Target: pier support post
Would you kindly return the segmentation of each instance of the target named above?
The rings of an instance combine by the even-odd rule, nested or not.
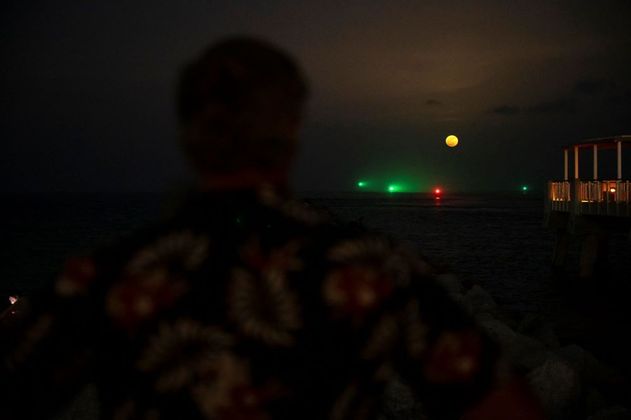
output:
[[[622,141],[617,141],[616,145],[617,147],[617,179],[620,180],[622,179]]]
[[[574,179],[579,179],[579,148],[578,146],[574,146]]]
[[[568,156],[569,152],[567,148],[565,149],[564,150],[564,181],[568,181],[569,177],[569,167]]]
[[[555,244],[553,252],[552,263],[553,269],[562,269],[565,267],[568,251],[570,240],[570,235],[566,229],[560,229],[557,231]]]
[[[593,144],[593,180],[597,180],[598,178],[598,148],[597,144]]]
[[[607,246],[607,236],[602,233],[589,233],[584,238],[581,245],[581,248],[579,264],[579,277],[584,279],[593,277],[598,267],[606,262]]]

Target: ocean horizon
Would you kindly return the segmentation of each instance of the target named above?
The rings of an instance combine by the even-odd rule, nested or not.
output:
[[[334,216],[344,221],[357,223],[413,244],[433,264],[456,275],[468,284],[480,284],[510,310],[518,312],[541,312],[556,307],[558,298],[550,263],[554,241],[553,233],[544,227],[544,202],[542,194],[535,190],[525,194],[520,192],[472,193],[446,193],[438,200],[428,193],[310,192],[297,194],[313,206],[326,209]],[[59,193],[55,194],[22,194],[10,196],[5,202],[5,235],[10,245],[4,253],[0,271],[2,279],[1,293],[27,293],[39,290],[54,277],[66,258],[74,254],[83,253],[158,220],[173,211],[184,196],[150,193]],[[629,241],[621,234],[610,239],[611,276],[623,276],[625,255],[630,255]],[[576,264],[578,250],[576,245],[567,267],[570,274]]]
[[[319,192],[310,191],[296,194],[314,207],[325,209],[338,219],[363,225],[412,244],[433,264],[453,273],[469,284],[480,284],[491,292],[493,296],[514,311],[539,311],[554,303],[553,275],[550,264],[554,241],[553,233],[544,227],[544,198],[541,192],[444,193],[439,201],[429,193]],[[47,194],[5,194],[5,233],[9,246],[4,253],[0,273],[3,279],[0,291],[5,294],[14,292],[28,293],[42,288],[58,271],[66,258],[74,254],[83,253],[158,220],[172,212],[186,194],[174,195],[154,193],[53,193]],[[611,238],[612,275],[619,275],[615,262],[624,262],[623,254],[629,255],[629,242],[622,234]],[[570,258],[568,269],[571,274],[573,262]]]

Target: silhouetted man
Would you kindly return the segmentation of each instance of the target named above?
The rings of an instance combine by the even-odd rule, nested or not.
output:
[[[384,387],[394,379],[409,385],[432,418],[511,418],[538,418],[525,392],[501,382],[495,347],[434,281],[432,268],[404,247],[390,239],[329,221],[303,204],[287,197],[287,174],[295,150],[308,87],[295,63],[286,54],[261,41],[240,38],[227,40],[209,48],[183,71],[178,94],[178,114],[183,148],[199,175],[199,191],[170,219],[84,257],[70,259],[47,296],[19,305],[2,321],[1,412],[11,417],[40,418],[57,411],[89,380],[98,386],[101,418],[127,419],[188,418],[239,419],[314,418],[353,419],[379,417]]]

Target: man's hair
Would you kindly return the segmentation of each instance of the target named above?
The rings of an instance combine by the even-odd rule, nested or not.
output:
[[[199,171],[206,174],[235,172],[244,169],[274,170],[288,164],[292,157],[296,139],[289,135],[291,128],[299,126],[307,93],[307,85],[301,71],[292,58],[272,45],[256,39],[240,37],[227,39],[211,46],[182,70],[177,93],[177,114],[181,132],[181,139],[185,152]]]

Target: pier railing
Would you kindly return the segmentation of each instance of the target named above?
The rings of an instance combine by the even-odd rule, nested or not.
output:
[[[548,189],[548,202],[550,210],[580,214],[604,215],[613,216],[622,216],[627,217],[631,216],[631,180],[602,180],[588,181],[576,180],[571,182],[569,181],[549,182]]]

